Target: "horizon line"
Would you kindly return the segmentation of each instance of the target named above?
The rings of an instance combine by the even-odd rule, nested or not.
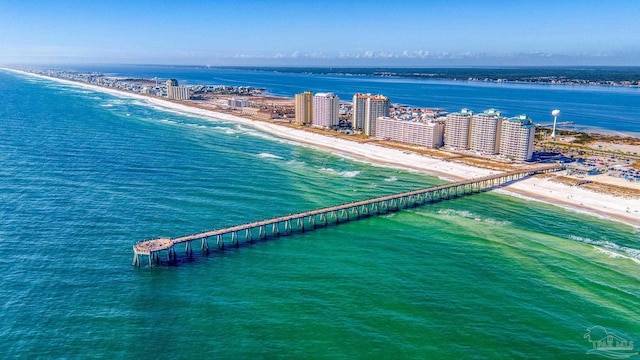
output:
[[[518,65],[490,65],[486,64],[478,65],[464,65],[460,64],[444,65],[379,65],[365,64],[361,65],[339,64],[332,65],[326,64],[269,64],[251,65],[241,64],[233,65],[229,64],[223,65],[211,65],[199,63],[186,64],[122,62],[16,62],[14,63],[0,63],[0,67],[27,66],[146,66],[169,67],[190,67],[213,68],[333,68],[338,69],[361,68],[376,68],[391,69],[398,68],[421,69],[521,69],[529,68],[532,69],[553,69],[582,67],[587,68],[636,68],[640,69],[640,65],[600,65],[594,64],[590,65],[584,64],[540,65],[542,64]]]

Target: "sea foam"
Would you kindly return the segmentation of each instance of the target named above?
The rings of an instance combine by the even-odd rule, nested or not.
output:
[[[638,249],[622,246],[613,242],[606,240],[593,240],[588,238],[584,238],[579,236],[570,235],[569,239],[587,244],[592,245],[594,249],[598,252],[606,254],[613,258],[621,258],[631,260],[639,264],[640,264],[640,250]]]
[[[355,177],[360,174],[360,171],[337,171],[331,168],[320,168],[321,171],[340,176],[347,178],[351,178]]]
[[[483,218],[478,215],[466,210],[442,209],[438,211],[438,214],[449,216],[454,216],[472,219],[479,222],[483,222],[491,225],[500,226],[507,226],[513,224],[509,221],[497,220],[493,218]]]
[[[263,158],[280,159],[284,159],[280,156],[269,153],[263,153],[265,152],[258,154],[259,157]]]

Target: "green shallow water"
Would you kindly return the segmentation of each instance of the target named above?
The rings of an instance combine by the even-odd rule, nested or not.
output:
[[[592,346],[583,336],[588,328],[597,324],[637,343],[640,339],[638,231],[620,224],[492,192],[257,243],[188,259],[179,248],[178,266],[131,267],[132,245],[138,240],[160,236],[174,236],[441,183],[439,179],[393,169],[376,167],[307,148],[236,124],[171,113],[138,102],[48,82],[0,73],[0,89],[5,96],[0,102],[0,301],[0,341],[3,357],[12,358],[381,358],[594,358],[586,353]]]

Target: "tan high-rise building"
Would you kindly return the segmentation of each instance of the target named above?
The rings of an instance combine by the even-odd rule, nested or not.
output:
[[[499,154],[501,129],[503,118],[500,113],[494,109],[489,109],[480,114],[476,114],[472,116],[471,124],[470,149],[485,154]]]
[[[313,109],[313,93],[309,91],[305,91],[305,92],[295,95],[295,123],[301,125],[311,125],[312,121]]]
[[[460,111],[460,112],[448,114],[445,119],[444,142],[445,146],[451,149],[461,150],[465,150],[469,149],[469,139],[471,127],[471,120],[473,112],[465,108]]]
[[[510,159],[524,161],[532,159],[535,135],[535,126],[532,120],[525,115],[504,119],[501,126],[500,154]]]
[[[339,124],[339,97],[333,93],[329,92],[330,93],[318,93],[313,96],[312,115],[312,126],[318,127],[329,128]]]

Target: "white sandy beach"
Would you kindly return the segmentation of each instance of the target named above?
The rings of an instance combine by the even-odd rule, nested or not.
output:
[[[176,103],[159,98],[66,80],[48,77],[11,69],[3,69],[29,76],[42,78],[118,96],[139,99],[154,105],[177,111],[198,115],[209,118],[238,122],[281,137],[329,151],[343,154],[375,164],[414,170],[452,180],[466,179],[488,175],[498,172],[490,170],[428,157],[419,154],[383,147],[368,143],[364,144],[302,130],[298,130],[272,123],[251,120],[236,116]],[[519,181],[503,188],[498,191],[532,200],[553,204],[573,211],[577,211],[624,223],[636,227],[640,227],[640,199],[623,198],[591,191],[550,181],[545,178],[534,177]]]

